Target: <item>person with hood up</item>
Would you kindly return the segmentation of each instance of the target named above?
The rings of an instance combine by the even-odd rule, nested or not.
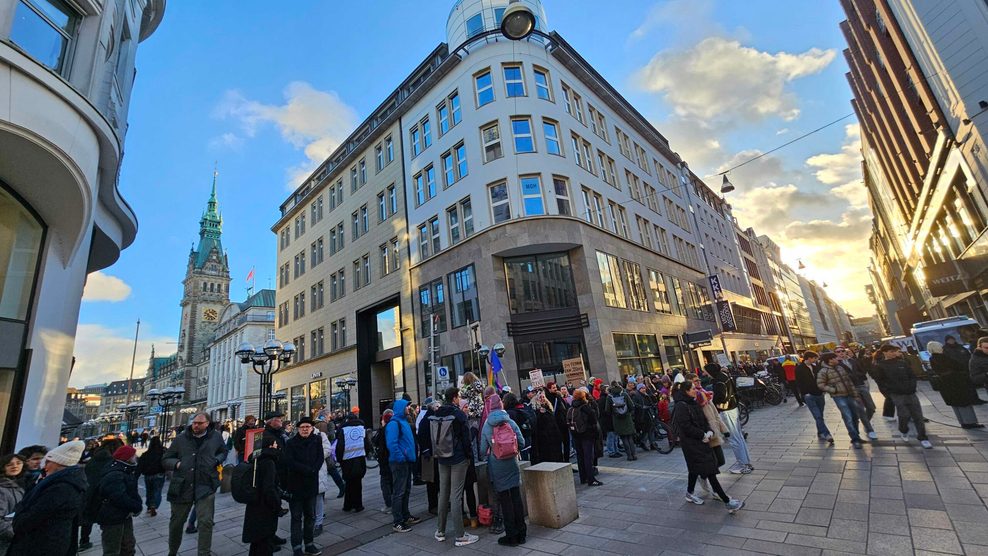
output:
[[[24,491],[18,479],[23,475],[25,466],[22,458],[14,453],[0,457],[0,556],[6,556],[8,547],[13,535],[11,522],[2,517],[14,512],[15,507],[23,497]]]
[[[303,554],[321,554],[321,549],[314,544],[315,508],[319,485],[319,475],[325,463],[322,435],[315,433],[314,423],[310,417],[304,416],[296,423],[297,433],[288,440],[283,456],[288,468],[287,491],[291,493],[289,504],[291,516],[291,545],[293,549],[293,556],[299,556]]]
[[[455,546],[465,546],[477,542],[479,537],[465,532],[462,516],[462,503],[467,474],[471,461],[471,444],[468,420],[466,413],[460,409],[459,389],[450,386],[445,393],[445,403],[428,418],[429,444],[423,446],[423,450],[427,450],[438,460],[438,476],[439,488],[437,529],[433,537],[440,542],[445,542],[448,524],[452,523]],[[494,394],[490,399],[498,396]]]
[[[26,493],[17,508],[11,524],[13,536],[6,556],[74,556],[78,551],[75,532],[79,522],[79,517],[83,504],[83,495],[87,487],[86,474],[79,464],[86,444],[81,440],[67,442],[45,453],[43,464],[43,475],[32,489]]]
[[[893,344],[885,344],[880,347],[877,365],[885,380],[885,387],[895,406],[895,410],[898,415],[898,427],[903,441],[908,441],[909,424],[911,420],[917,431],[917,438],[924,449],[932,449],[932,445],[929,441],[926,433],[925,422],[920,403],[916,393],[917,380],[907,362],[903,360],[901,348]]]
[[[160,505],[163,486],[165,481],[165,471],[161,461],[165,450],[159,436],[155,436],[150,439],[149,447],[138,459],[138,473],[144,477],[146,492],[147,515],[153,517],[157,515],[157,509]]]
[[[133,556],[136,551],[136,541],[133,528],[133,515],[140,515],[143,505],[138,490],[138,469],[136,451],[132,446],[121,446],[112,453],[113,460],[104,474],[98,486],[97,495],[102,500],[95,520],[100,526],[104,556]]]
[[[603,483],[596,479],[594,469],[594,458],[597,441],[600,434],[597,413],[594,409],[593,402],[589,400],[585,389],[577,389],[574,393],[574,399],[567,416],[568,426],[575,442],[578,470],[581,483],[591,486],[601,486]]]
[[[243,523],[241,541],[250,545],[249,556],[270,556],[273,552],[272,540],[276,534],[281,503],[277,475],[277,461],[281,454],[282,449],[276,437],[270,435],[262,438],[260,451],[248,456],[253,463],[254,470],[250,478],[257,494],[256,499],[246,504]]]
[[[623,388],[615,382],[609,387],[605,404],[605,414],[609,416],[613,424],[614,433],[620,438],[628,461],[633,461],[637,459],[634,439],[635,433],[634,410],[633,402]]]
[[[710,363],[704,366],[704,370],[712,379],[713,402],[719,413],[719,417],[728,429],[730,444],[735,457],[735,462],[728,471],[733,474],[748,474],[754,470],[741,427],[735,383],[732,377],[725,373],[719,364]],[[678,400],[673,399],[678,405]]]
[[[684,381],[675,385],[673,393],[676,403],[673,412],[673,427],[677,432],[688,471],[688,484],[685,498],[688,502],[699,505],[704,504],[704,499],[694,494],[697,479],[701,479],[709,483],[711,489],[725,504],[728,510],[733,513],[745,506],[742,501],[730,498],[724,491],[716,476],[720,472],[715,452],[709,443],[715,434],[697,401],[696,384],[684,377]]]
[[[362,501],[362,480],[366,473],[366,454],[369,447],[369,443],[363,421],[355,414],[349,413],[345,419],[339,432],[336,444],[335,458],[340,464],[345,485],[345,495],[343,501],[343,511],[361,512],[364,508]]]
[[[966,429],[985,428],[979,422],[973,407],[978,397],[968,374],[968,369],[943,353],[943,345],[935,341],[929,341],[927,345],[927,350],[930,354],[930,366],[935,378],[930,380],[939,380],[939,392],[944,402],[952,408],[961,427]]]
[[[402,399],[394,401],[393,415],[385,427],[385,437],[389,458],[389,464],[392,474],[392,485],[393,491],[391,504],[393,521],[392,531],[402,533],[411,531],[411,525],[418,524],[422,520],[409,512],[409,499],[412,477],[412,467],[416,461],[416,449],[414,435],[408,419],[408,411],[409,401]]]
[[[946,335],[944,339],[943,348],[943,355],[955,361],[957,364],[965,367],[969,365],[972,354],[962,343],[959,343],[955,337],[951,335]]]
[[[481,434],[481,450],[487,457],[488,473],[498,498],[503,518],[505,536],[498,539],[498,545],[513,546],[526,543],[527,529],[524,519],[524,511],[520,490],[520,473],[517,457],[507,457],[503,459],[496,457],[494,449],[495,441],[495,430],[507,432],[506,426],[514,434],[519,452],[524,446],[524,439],[520,430],[503,409],[501,399],[495,395],[488,399],[486,404],[489,414]]]

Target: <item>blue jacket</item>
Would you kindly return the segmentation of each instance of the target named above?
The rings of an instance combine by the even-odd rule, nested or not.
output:
[[[402,398],[394,402],[394,414],[385,428],[385,434],[386,442],[389,453],[389,462],[398,463],[408,462],[413,464],[416,460],[416,453],[414,436],[411,427],[406,418],[405,412],[409,402]]]

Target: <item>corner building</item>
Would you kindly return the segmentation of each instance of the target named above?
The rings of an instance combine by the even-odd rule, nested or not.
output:
[[[557,33],[544,33],[547,21],[539,1],[524,1],[537,16],[537,33],[521,41],[508,41],[497,31],[506,1],[462,1],[454,4],[447,25],[447,37],[327,162],[282,205],[282,216],[273,229],[279,236],[278,338],[297,343],[297,362],[275,376],[275,389],[285,393],[292,419],[327,402],[313,397],[312,390],[328,387],[333,408],[338,406],[334,377],[352,372],[363,417],[376,419],[383,405],[405,392],[420,400],[435,390],[434,366],[448,367],[451,381],[482,366],[474,350],[475,343],[505,345],[504,380],[516,390],[528,385],[529,370],[542,369],[547,379],[562,375],[562,360],[582,356],[589,375],[614,380],[622,374],[698,365],[681,341],[683,332],[716,328],[690,206],[691,196],[716,197],[702,182],[691,178],[666,140]],[[313,242],[338,240],[347,235],[342,251],[312,263]],[[377,172],[381,144],[390,140],[400,161]],[[312,225],[312,214],[340,193],[338,209]],[[337,327],[335,348],[321,338],[344,319],[349,335]],[[397,209],[391,201],[390,185],[396,186]]]

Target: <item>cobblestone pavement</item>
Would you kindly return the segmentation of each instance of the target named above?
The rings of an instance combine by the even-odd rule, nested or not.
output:
[[[426,519],[410,533],[392,534],[389,515],[377,511],[382,505],[376,469],[369,472],[364,484],[366,510],[359,514],[341,512],[341,500],[327,496],[325,531],[317,540],[327,554],[399,555],[450,552],[538,554],[771,554],[808,556],[824,554],[957,554],[988,555],[988,432],[960,430],[949,407],[924,383],[920,395],[934,449],[925,451],[915,442],[892,438],[896,425],[877,414],[874,422],[880,440],[857,451],[851,447],[834,404],[827,401],[826,419],[837,441],[833,448],[816,440],[812,416],[792,402],[753,411],[747,430],[755,471],[748,475],[721,473],[720,480],[730,495],[746,500],[746,507],[733,517],[715,500],[700,506],[685,503],[685,464],[679,449],[666,456],[646,451],[637,462],[606,458],[600,461],[602,488],[577,487],[580,518],[559,531],[530,525],[527,545],[516,548],[500,547],[486,529],[475,530],[481,541],[466,548],[454,548],[450,540],[440,544],[432,538],[436,520],[425,512],[425,487],[413,487],[412,512]],[[219,556],[247,553],[240,540],[244,508],[225,493],[217,497],[213,552]],[[143,516],[134,521],[140,555],[167,555],[168,503],[155,518]],[[181,554],[196,554],[193,535],[185,535]],[[281,519],[279,535],[288,537],[288,517]],[[977,413],[988,424],[988,406],[978,406]],[[875,390],[873,394],[880,411],[882,398]],[[734,459],[727,448],[728,466]],[[98,547],[83,554],[99,554]]]

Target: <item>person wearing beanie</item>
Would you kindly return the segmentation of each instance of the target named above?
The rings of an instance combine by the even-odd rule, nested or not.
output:
[[[78,551],[76,530],[87,484],[84,469],[78,465],[86,445],[80,440],[65,443],[48,452],[43,461],[43,474],[36,486],[26,493],[19,505],[11,524],[13,535],[7,556],[74,555]]]
[[[720,418],[727,428],[729,433],[729,441],[735,457],[735,463],[728,469],[731,474],[748,474],[754,470],[741,427],[737,398],[735,380],[723,370],[719,364],[710,363],[704,366],[704,370],[712,379],[712,388],[714,393],[713,402],[719,413]]]
[[[136,451],[132,446],[124,445],[116,449],[111,456],[113,460],[99,482],[97,490],[100,506],[94,521],[100,525],[102,544],[105,556],[131,555],[135,553],[136,541],[134,534],[132,516],[141,514],[143,504],[138,491],[138,472]]]
[[[321,549],[314,544],[315,508],[319,485],[319,475],[325,462],[323,449],[320,435],[314,434],[314,422],[309,416],[303,416],[296,424],[297,434],[288,440],[283,456],[288,470],[286,489],[291,495],[289,506],[291,515],[290,538],[294,556],[305,554],[321,554]]]

